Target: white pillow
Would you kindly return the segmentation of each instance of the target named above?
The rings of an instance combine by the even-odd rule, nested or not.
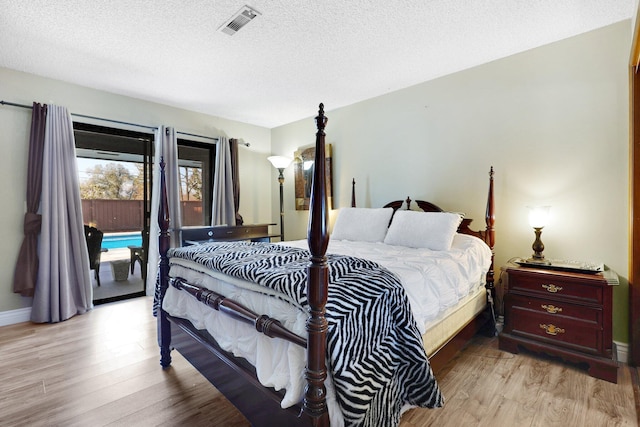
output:
[[[422,212],[416,211],[398,210],[395,214],[384,241],[385,244],[417,248],[427,248],[433,250],[449,250],[458,227],[462,219],[460,215],[455,213],[437,212]]]
[[[331,235],[331,239],[340,240],[346,240],[368,242],[382,242],[385,237],[393,211],[393,208],[342,208],[339,212]]]

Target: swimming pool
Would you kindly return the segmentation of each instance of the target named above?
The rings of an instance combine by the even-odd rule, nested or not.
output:
[[[102,244],[102,248],[110,249],[125,248],[129,246],[142,246],[142,238],[141,233],[137,232],[131,233],[114,233],[104,234]]]

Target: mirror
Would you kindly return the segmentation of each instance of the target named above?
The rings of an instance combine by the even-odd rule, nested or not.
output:
[[[298,149],[294,154],[295,201],[296,210],[309,210],[312,180],[313,179],[315,154],[315,146],[304,148]],[[332,174],[332,153],[331,144],[325,144],[325,164],[326,184],[329,209],[333,209]]]

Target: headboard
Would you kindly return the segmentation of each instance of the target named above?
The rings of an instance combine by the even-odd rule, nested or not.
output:
[[[446,212],[445,210],[430,202],[421,200],[412,201],[410,197],[407,197],[404,201],[398,200],[390,202],[383,206],[385,208],[393,208],[394,213],[405,205],[406,206],[405,210],[410,210],[412,202],[416,204],[418,208],[425,212]],[[472,235],[481,239],[486,242],[485,236],[487,232],[471,230],[469,227],[473,219],[469,218],[463,218],[458,228],[459,233]]]
[[[463,218],[458,228],[459,233],[471,235],[479,238],[487,244],[493,253],[494,252],[495,236],[494,223],[495,225],[494,200],[494,193],[493,189],[494,171],[492,165],[489,172],[489,185],[486,208],[485,220],[486,226],[485,230],[471,230],[470,225],[473,220],[469,218]],[[430,202],[419,200],[413,201],[408,197],[404,200],[398,200],[387,203],[384,207],[393,207],[394,213],[405,204],[407,210],[411,208],[411,203],[415,203],[420,209],[426,212],[445,212],[442,208]],[[487,288],[493,293],[494,282],[493,259],[493,255],[491,266],[487,275]],[[356,208],[355,187],[355,179],[352,179],[352,185],[351,206]]]

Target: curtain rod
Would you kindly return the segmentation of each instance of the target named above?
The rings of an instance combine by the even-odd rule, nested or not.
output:
[[[215,141],[219,141],[219,138],[200,135],[184,132],[180,131],[176,131],[177,134],[195,137],[206,139],[209,139]],[[240,144],[244,145],[249,148],[250,144],[251,143],[246,142],[242,142],[238,139],[236,139],[237,143]]]
[[[154,130],[158,130],[158,127],[143,125],[127,122],[110,119],[107,119],[98,117],[79,114],[71,113],[73,116],[85,118],[105,121],[115,123],[140,127]],[[0,105],[5,105],[29,109],[33,109],[31,105],[20,104],[2,100],[0,100]],[[191,136],[218,141],[218,138],[205,136],[183,132],[177,131],[176,133],[188,136]],[[246,142],[240,142],[240,140],[237,140],[239,144],[245,145],[246,147],[250,147],[250,143]]]
[[[71,115],[76,117],[92,119],[114,123],[139,127],[154,130],[158,129],[157,127],[144,125],[128,122],[109,119],[93,116],[79,114],[75,113],[71,113]],[[0,100],[0,105],[5,105],[23,108],[32,109],[32,106],[21,104]]]

